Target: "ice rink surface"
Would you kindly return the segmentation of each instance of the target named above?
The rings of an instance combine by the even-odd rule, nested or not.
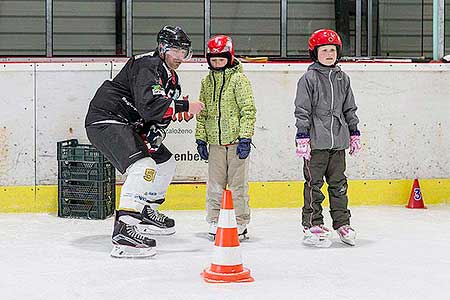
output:
[[[250,283],[216,284],[205,283],[200,275],[201,271],[210,265],[213,244],[206,239],[206,225],[203,211],[170,211],[166,214],[176,219],[177,233],[173,236],[157,238],[157,255],[149,259],[115,259],[108,256],[111,249],[110,241],[113,219],[101,220],[86,220],[64,219],[48,214],[0,214],[0,233],[4,243],[0,248],[0,300],[19,299],[27,300],[38,299],[203,299],[359,299],[450,299],[450,206],[431,206],[425,210],[412,210],[401,207],[352,207],[352,224],[358,235],[357,246],[350,247],[340,243],[335,232],[332,247],[327,249],[313,248],[303,245],[300,227],[300,209],[253,209],[249,232],[250,240],[241,244],[244,266],[250,269],[256,282]],[[329,209],[325,209],[326,225],[330,226]]]

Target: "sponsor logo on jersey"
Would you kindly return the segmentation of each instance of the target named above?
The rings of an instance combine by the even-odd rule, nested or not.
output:
[[[145,171],[144,177],[143,175],[144,180],[151,182],[153,182],[155,178],[156,172],[154,169],[147,168]]]
[[[166,95],[164,90],[160,84],[155,84],[157,85],[152,85],[152,91],[153,95],[160,95],[164,96]]]
[[[137,112],[137,109],[125,98],[127,97],[122,97],[122,102],[123,100],[126,104],[126,105],[130,107]]]

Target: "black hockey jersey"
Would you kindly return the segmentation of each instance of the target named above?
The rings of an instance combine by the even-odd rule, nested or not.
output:
[[[174,113],[184,111],[188,111],[188,100],[177,100],[181,93],[178,76],[175,71],[169,69],[157,53],[150,52],[130,58],[126,64],[113,80],[106,80],[97,91],[89,106],[89,109],[85,121],[85,126],[101,121],[106,121],[111,120],[129,124],[167,123],[165,121]]]

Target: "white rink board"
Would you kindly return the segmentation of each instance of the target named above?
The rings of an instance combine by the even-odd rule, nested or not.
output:
[[[111,72],[111,63],[53,63],[49,64],[36,64],[36,71],[36,116],[36,155],[37,159],[36,172],[37,185],[56,184],[58,168],[56,157],[57,153],[56,142],[62,140],[74,138],[78,138],[80,143],[88,143],[84,127],[84,121],[88,106],[97,89],[105,79],[109,79]]]
[[[450,66],[442,64],[390,64],[343,64],[341,68],[350,75],[354,92],[359,109],[358,113],[361,122],[359,127],[362,133],[363,150],[357,159],[348,158],[347,176],[351,179],[397,179],[418,177],[423,178],[447,178],[450,174],[450,155],[447,149],[450,145],[450,136],[444,133],[450,131],[450,124],[447,116],[450,109]],[[250,175],[250,181],[303,180],[301,164],[294,155],[295,120],[293,114],[297,81],[307,68],[308,64],[245,64],[244,68],[253,85],[257,110],[257,118],[254,141],[257,149],[252,149]],[[186,70],[196,69],[194,65],[183,65]],[[184,80],[184,72],[179,72]]]
[[[351,179],[400,179],[417,177],[424,178],[449,178],[450,156],[448,149],[450,145],[450,125],[447,115],[450,110],[450,65],[440,64],[391,64],[387,63],[367,64],[346,63],[341,66],[350,75],[354,92],[359,109],[360,127],[362,134],[363,150],[357,159],[349,158],[347,175]],[[77,137],[82,143],[87,141],[84,129],[84,117],[90,100],[102,81],[116,75],[125,63],[66,62],[53,63],[7,64],[0,72],[0,88],[13,96],[4,99],[17,99],[4,105],[2,122],[9,120],[8,130],[12,132],[28,132],[19,144],[7,138],[0,149],[14,149],[15,145],[27,145],[27,149],[36,147],[37,166],[36,175],[37,184],[57,184],[56,141]],[[303,179],[301,163],[295,157],[294,137],[295,133],[293,106],[297,82],[309,64],[244,64],[244,69],[252,83],[258,112],[254,140],[250,161],[250,181],[286,181]],[[166,143],[178,159],[176,181],[205,181],[207,164],[198,159],[194,137],[195,119],[190,122],[174,122],[169,128]],[[17,159],[17,155],[0,157],[0,182],[4,185],[28,185],[34,181],[33,164],[24,167],[29,160]],[[198,99],[201,78],[207,74],[207,65],[199,63],[183,64],[179,71],[184,95],[190,95],[191,99]],[[24,70],[11,71],[12,66],[30,66],[30,80],[23,81]],[[25,102],[31,110],[36,104],[36,114],[24,110],[15,103]],[[36,69],[36,85],[32,78],[34,65]],[[5,173],[3,166],[7,166],[10,170]],[[24,146],[16,146],[23,153]],[[36,116],[36,128],[32,127],[33,123]],[[32,139],[36,133],[36,145]]]
[[[35,175],[35,165],[34,161],[35,149],[35,124],[34,117],[35,113],[34,100],[34,65],[29,63],[22,64],[0,64],[0,102],[1,106],[0,113],[0,185],[34,185]]]

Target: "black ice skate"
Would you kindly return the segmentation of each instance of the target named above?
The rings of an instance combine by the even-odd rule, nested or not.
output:
[[[240,241],[243,241],[249,239],[246,224],[237,224],[238,232],[238,236]]]
[[[172,219],[161,213],[157,210],[150,207],[151,206],[145,205],[141,213],[142,220],[137,226],[139,231],[144,234],[165,235],[170,235],[175,233],[175,223],[174,219]]]
[[[121,221],[116,220],[112,237],[113,248],[111,252],[111,257],[122,258],[127,258],[150,257],[156,254],[155,248],[156,244],[156,240],[145,237],[137,232],[136,226],[127,224]]]
[[[145,205],[142,212],[125,211],[122,210],[117,212],[117,218],[125,223],[135,225],[138,232],[142,234],[159,235],[170,235],[175,233],[175,221],[161,213],[157,210],[152,209],[149,205]]]

